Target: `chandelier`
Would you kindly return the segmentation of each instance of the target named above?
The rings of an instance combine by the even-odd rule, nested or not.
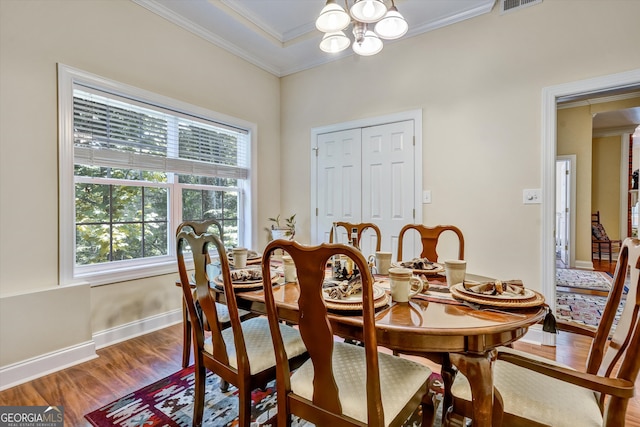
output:
[[[343,32],[351,22],[354,39],[353,48],[355,53],[365,56],[375,55],[383,49],[383,39],[390,40],[402,37],[408,31],[408,23],[395,7],[394,0],[390,0],[389,8],[383,0],[354,0],[353,4],[349,9],[347,0],[344,0],[346,9],[336,3],[336,0],[327,0],[325,5],[316,21],[316,28],[325,33],[320,44],[320,49],[325,52],[336,53],[345,50],[351,43],[351,39]]]

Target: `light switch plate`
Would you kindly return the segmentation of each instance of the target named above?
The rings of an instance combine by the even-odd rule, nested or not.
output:
[[[423,198],[422,202],[425,204],[430,204],[431,202],[431,191],[429,190],[424,190],[423,193]]]
[[[541,193],[541,189],[524,189],[523,192],[523,203],[526,204],[539,204],[542,202]]]

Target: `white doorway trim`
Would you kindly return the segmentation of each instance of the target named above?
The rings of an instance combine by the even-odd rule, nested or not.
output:
[[[341,131],[351,129],[369,127],[410,120],[414,120],[415,154],[414,164],[415,178],[414,192],[415,208],[415,221],[422,223],[422,175],[422,109],[416,109],[392,114],[356,120],[347,122],[312,128],[310,138],[310,163],[311,167],[310,192],[310,220],[311,230],[317,229],[317,176],[316,159],[317,141],[318,135],[326,133]],[[312,230],[311,240],[312,245],[321,243],[321,242]]]
[[[640,68],[631,71],[543,88],[542,95],[542,184],[542,219],[541,242],[541,270],[542,292],[551,310],[555,313],[555,235],[554,231],[555,223],[555,176],[557,144],[556,136],[557,132],[557,123],[556,112],[558,99],[566,97],[636,87],[640,84]],[[555,345],[555,334],[543,333],[542,345]]]

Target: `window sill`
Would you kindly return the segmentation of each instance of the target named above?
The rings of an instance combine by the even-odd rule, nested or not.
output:
[[[177,262],[174,260],[149,265],[139,266],[120,267],[107,270],[102,270],[98,272],[89,272],[75,275],[73,281],[70,285],[80,282],[88,283],[93,287],[134,280],[143,279],[156,276],[168,274],[177,273]]]

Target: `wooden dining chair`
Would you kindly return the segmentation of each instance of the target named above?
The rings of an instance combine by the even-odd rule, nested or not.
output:
[[[364,231],[370,229],[375,233],[376,237],[375,250],[380,251],[381,250],[382,238],[381,232],[379,228],[376,224],[372,223],[358,223],[340,222],[336,222],[334,227],[330,232],[329,239],[329,243],[333,243],[334,241],[338,242],[338,237],[334,235],[334,228],[342,227],[346,229],[348,237],[350,237],[353,229],[355,228],[357,230],[358,248],[362,248],[361,244],[362,236]]]
[[[195,387],[193,425],[201,425],[203,418],[205,391],[205,380],[207,370],[214,372],[223,380],[238,388],[239,410],[239,426],[250,426],[251,402],[251,390],[262,387],[275,378],[275,365],[276,361],[268,322],[265,317],[255,317],[241,322],[234,289],[230,276],[229,263],[221,240],[213,234],[197,234],[183,230],[177,234],[177,256],[181,286],[193,329],[195,369]],[[210,288],[206,269],[211,260],[209,250],[216,250],[219,258],[223,286],[222,293],[226,302],[231,326],[225,329],[219,320],[219,306],[215,302],[215,291]],[[302,339],[298,331],[292,327],[280,324],[283,346],[288,356],[279,363],[290,364],[293,370],[308,358]],[[193,258],[197,301],[204,315],[203,319],[199,317],[192,291],[190,280],[184,258],[185,247],[189,245]],[[211,335],[206,340],[204,328],[200,323],[204,318]],[[267,278],[272,276],[267,267]]]
[[[216,232],[223,242],[223,229],[221,224],[215,218],[202,221],[185,221],[178,225],[176,235],[180,233],[183,229],[191,230],[196,234],[201,234],[209,232]],[[192,341],[192,330],[190,318],[187,310],[186,303],[183,298],[182,316],[183,318],[183,352],[182,365],[185,369],[189,365]],[[224,304],[216,303],[219,320],[222,328],[226,328],[230,326],[230,320],[227,308]],[[239,309],[239,315],[242,321],[255,316],[253,313],[245,310]],[[195,299],[195,283],[192,286],[194,293],[193,295]],[[208,327],[206,321],[201,322],[207,329]],[[227,384],[222,384],[222,390],[226,389]],[[198,313],[202,316],[201,309]]]
[[[557,329],[585,335],[593,338],[585,371],[578,371],[558,362],[508,348],[499,348],[494,366],[494,385],[496,397],[494,407],[495,426],[552,426],[556,427],[595,426],[616,427],[625,425],[625,415],[628,401],[634,394],[634,387],[640,366],[640,293],[640,240],[628,238],[623,242],[611,289],[600,323],[596,330],[557,321]],[[452,385],[453,404],[449,419],[472,416],[470,405],[471,396],[467,379],[458,372]],[[614,327],[616,314],[621,300],[624,305],[620,318]],[[625,285],[629,289],[625,296]]]
[[[400,426],[423,401],[424,426],[433,423],[433,409],[427,396],[427,380],[431,372],[426,366],[410,360],[378,352],[377,348],[373,294],[373,280],[363,256],[356,248],[342,244],[323,244],[319,246],[303,246],[296,242],[276,240],[269,243],[263,252],[263,276],[268,273],[269,258],[277,250],[283,250],[291,256],[296,266],[299,284],[298,315],[297,324],[310,356],[309,360],[293,373],[286,362],[288,353],[283,343],[273,287],[269,281],[264,280],[266,308],[277,359],[277,426],[290,426],[292,414],[319,426]],[[360,320],[363,324],[362,337],[353,337],[363,341],[363,347],[334,340],[334,333],[323,296],[323,284],[325,276],[325,267],[330,257],[338,254],[345,255],[353,259],[361,273],[363,306]]]
[[[606,231],[600,221],[600,211],[595,211],[597,212],[592,214],[592,255],[598,254],[598,259],[602,260],[602,254],[608,255],[610,265],[611,265],[614,249],[619,249],[622,243],[622,240],[614,240],[610,239]]]
[[[442,233],[451,231],[456,234],[459,241],[458,257],[459,261],[464,259],[464,238],[461,230],[457,227],[450,225],[439,225],[430,227],[420,224],[406,224],[401,230],[399,234],[398,242],[397,261],[403,261],[403,244],[405,233],[411,230],[416,230],[420,235],[422,245],[422,249],[420,257],[425,258],[432,262],[438,262],[438,256],[437,249],[438,241]]]

